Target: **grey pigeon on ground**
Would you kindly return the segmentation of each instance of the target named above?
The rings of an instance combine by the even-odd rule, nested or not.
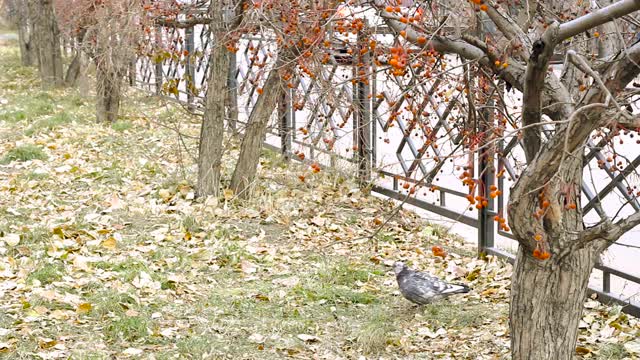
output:
[[[426,273],[420,272],[410,269],[403,262],[396,262],[394,265],[394,270],[400,291],[405,298],[414,303],[422,305],[430,303],[454,294],[466,293],[470,291],[468,286],[461,284],[450,284],[436,277]]]

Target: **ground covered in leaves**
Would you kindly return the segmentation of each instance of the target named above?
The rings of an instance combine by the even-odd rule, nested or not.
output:
[[[322,359],[500,359],[508,356],[508,295],[511,266],[493,258],[476,259],[472,248],[408,212],[399,212],[372,240],[368,236],[394,212],[394,203],[365,195],[349,178],[325,168],[317,174],[304,164],[288,163],[274,153],[265,151],[251,201],[239,201],[229,192],[217,199],[194,200],[194,162],[198,122],[173,105],[133,90],[128,94],[120,121],[111,125],[95,124],[93,99],[72,88],[41,92],[34,69],[20,68],[16,47],[0,47],[0,212],[0,359],[60,358],[85,359],[139,358],[160,359],[188,358],[271,359],[279,358]],[[640,328],[638,320],[589,300],[581,326],[578,352],[587,358],[622,359],[638,357]],[[415,307],[399,296],[390,264],[399,259],[449,280],[469,284],[471,292],[434,305]],[[236,142],[229,140],[231,150],[223,166],[228,180],[237,150]],[[430,250],[434,244],[446,249],[445,257],[436,257]]]

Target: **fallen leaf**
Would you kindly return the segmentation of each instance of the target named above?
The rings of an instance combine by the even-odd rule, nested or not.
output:
[[[585,347],[578,346],[575,350],[578,355],[585,355],[590,353],[591,351],[591,350]]]
[[[142,349],[132,348],[127,348],[127,349],[123,351],[123,354],[133,356],[140,355],[144,352],[143,351]]]
[[[7,245],[12,247],[18,245],[20,241],[20,237],[19,234],[14,233],[10,233],[5,235],[4,240]]]
[[[625,350],[630,353],[633,354],[640,355],[640,340],[636,339],[636,340],[629,342],[625,343],[624,346]]]
[[[244,274],[248,274],[255,273],[257,270],[257,266],[254,264],[246,260],[243,260],[240,265],[242,272],[246,273]]]
[[[305,342],[316,342],[320,341],[320,338],[317,337],[312,335],[306,334],[298,334],[297,337],[301,340]]]
[[[223,192],[224,199],[227,201],[231,200],[234,196],[234,191],[231,189],[224,189]]]
[[[104,240],[101,244],[101,246],[107,249],[111,250],[115,250],[117,246],[117,242],[115,238],[113,237],[109,237],[108,239]]]
[[[80,303],[76,309],[76,312],[79,314],[85,314],[91,311],[92,309],[92,305],[89,303]]]

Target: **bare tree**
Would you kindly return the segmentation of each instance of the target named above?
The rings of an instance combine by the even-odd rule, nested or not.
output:
[[[118,116],[124,84],[124,78],[128,73],[132,57],[136,54],[146,21],[155,16],[143,6],[142,2],[138,0],[112,0],[96,2],[91,0],[75,0],[71,1],[60,1],[56,3],[66,33],[69,38],[76,39],[74,43],[76,54],[68,70],[67,77],[68,83],[74,83],[82,70],[82,59],[84,53],[96,64],[96,117],[98,122],[114,122]]]
[[[509,225],[519,244],[512,282],[510,321],[513,359],[571,359],[574,354],[578,328],[590,274],[601,253],[625,233],[640,223],[640,212],[614,222],[616,214],[591,227],[585,227],[580,202],[585,147],[592,134],[603,129],[636,129],[640,124],[640,119],[625,107],[630,94],[624,89],[640,72],[640,43],[624,46],[629,37],[624,37],[625,20],[619,21],[640,9],[640,3],[633,0],[623,0],[592,10],[587,3],[576,9],[576,5],[562,2],[525,2],[509,7],[495,5],[482,1],[473,1],[471,5],[480,15],[468,18],[487,21],[496,30],[493,35],[479,38],[463,30],[457,33],[443,30],[451,21],[447,13],[437,25],[408,21],[405,15],[383,1],[379,0],[374,4],[387,24],[409,42],[422,49],[447,54],[456,54],[490,76],[504,81],[523,93],[522,100],[521,125],[518,129],[527,161],[519,178],[511,190],[508,208]],[[560,77],[550,70],[550,60],[558,49],[565,53],[564,71]],[[484,87],[493,88],[490,81]]]

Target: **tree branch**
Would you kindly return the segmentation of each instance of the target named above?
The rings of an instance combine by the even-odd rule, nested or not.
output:
[[[523,126],[528,126],[540,122],[542,114],[541,110],[542,102],[542,94],[548,69],[549,61],[554,52],[559,30],[559,25],[557,22],[548,27],[540,39],[533,43],[525,74],[525,79],[523,97],[523,107],[522,118]],[[532,162],[541,147],[540,129],[537,127],[529,127],[523,131],[523,138],[525,154],[527,162]]]
[[[399,21],[400,17],[385,11],[385,2],[381,0],[376,0],[372,3],[388,26],[397,33],[404,31],[406,39],[413,44],[424,49],[433,49],[442,53],[453,53],[471,61],[477,61],[483,66],[510,83],[516,90],[523,91],[525,80],[525,69],[519,62],[512,58],[506,59],[509,64],[508,68],[496,67],[488,54],[479,46],[474,45],[473,41],[469,42],[451,39],[441,36],[424,34],[427,39],[426,43],[417,41],[421,34],[412,27]],[[555,76],[551,76],[544,85],[545,90],[542,95],[543,112],[553,119],[567,119],[573,111],[570,95]]]
[[[525,198],[527,193],[544,185],[557,173],[562,163],[565,152],[572,153],[585,142],[593,130],[606,124],[611,120],[605,116],[605,109],[599,105],[586,111],[581,111],[577,114],[578,118],[560,126],[553,137],[547,142],[534,160],[525,170],[518,181],[518,185],[513,190],[510,197],[516,202],[521,198]],[[627,86],[640,72],[640,67],[633,65],[640,61],[640,43],[630,47],[625,56],[619,56],[618,61],[610,63],[608,69],[602,73],[601,77],[604,81],[604,90],[599,87],[592,87],[585,97],[584,104],[606,103],[605,99],[610,96],[615,96]]]
[[[604,241],[604,245],[608,246],[614,243],[622,237],[626,233],[640,224],[640,212],[637,212],[615,223],[613,223],[610,219],[606,219],[594,226],[584,230],[578,233],[576,241],[564,252],[570,253],[584,247],[584,246],[595,241]]]
[[[543,85],[547,74],[549,61],[557,45],[566,39],[615,19],[629,14],[640,9],[640,0],[623,0],[561,25],[556,22],[549,26],[540,39],[533,43],[526,71],[524,88],[522,121],[525,126],[540,122],[542,114],[541,110]],[[531,127],[523,132],[525,155],[528,162],[532,161],[540,150],[541,144],[539,128]]]
[[[640,10],[640,0],[622,0],[600,9],[560,25],[556,44],[557,44],[571,37],[608,22],[615,19],[628,15],[635,11]]]
[[[486,13],[491,20],[507,39],[512,42],[516,40],[520,43],[521,47],[519,47],[518,53],[524,60],[529,54],[529,49],[532,44],[529,38],[513,19],[496,10],[494,6],[490,4],[484,4],[488,6]]]
[[[197,16],[182,20],[178,20],[174,18],[163,17],[159,17],[154,20],[155,24],[161,26],[167,27],[184,28],[189,28],[199,24],[206,25],[212,23],[212,18],[205,16]]]

